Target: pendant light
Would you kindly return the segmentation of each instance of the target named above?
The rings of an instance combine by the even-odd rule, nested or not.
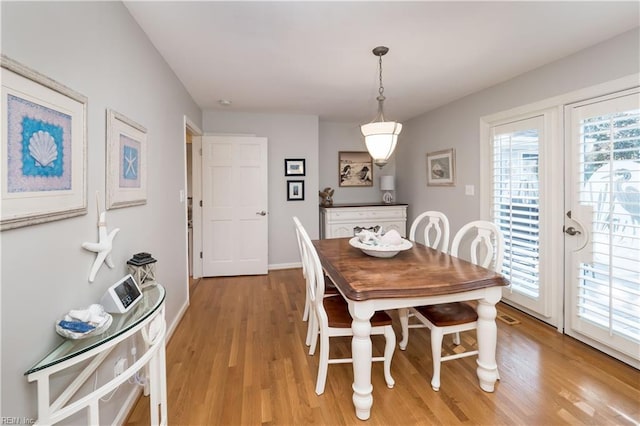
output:
[[[379,77],[380,85],[378,90],[379,94],[377,98],[378,104],[378,113],[372,122],[361,126],[361,131],[365,138],[366,147],[373,160],[373,162],[381,168],[386,165],[396,146],[398,137],[402,129],[402,124],[394,121],[385,121],[383,112],[384,92],[384,88],[382,82],[382,57],[390,50],[386,47],[382,46],[378,46],[372,50],[374,55],[379,57]]]

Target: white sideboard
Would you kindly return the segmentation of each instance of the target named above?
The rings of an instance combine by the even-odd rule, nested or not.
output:
[[[407,204],[359,203],[357,204],[335,204],[330,207],[320,207],[320,238],[325,239],[332,238],[349,237],[353,236],[355,227],[369,228],[379,226],[386,232],[393,229],[400,233],[401,237],[406,237],[406,214]]]

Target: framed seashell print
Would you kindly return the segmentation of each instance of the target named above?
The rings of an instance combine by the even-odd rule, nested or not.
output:
[[[87,98],[56,81],[2,54],[0,58],[0,66],[2,124],[0,170],[2,177],[1,193],[2,202],[0,231],[87,214],[87,178],[86,174],[87,118]]]
[[[147,130],[141,125],[114,110],[107,109],[107,199],[107,208],[111,209],[146,204],[147,194],[147,173],[146,156]]]

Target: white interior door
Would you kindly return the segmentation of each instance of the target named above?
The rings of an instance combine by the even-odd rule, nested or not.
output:
[[[215,136],[204,135],[202,139],[202,199],[203,231],[202,252],[203,276],[257,275],[268,273],[268,225],[267,206],[268,202],[267,161],[267,139],[259,137]]]
[[[562,267],[561,256],[562,232],[553,232],[559,222],[554,217],[555,210],[562,205],[562,193],[554,182],[555,178],[562,176],[562,162],[557,159],[557,147],[552,143],[553,123],[558,111],[553,109],[534,113],[492,126],[490,132],[491,187],[489,191],[491,196],[489,209],[492,221],[500,228],[505,239],[504,263],[502,272],[512,284],[503,290],[503,300],[555,326],[559,326],[562,318],[559,313],[557,296],[561,295]]]
[[[566,204],[570,210],[565,221],[566,243],[566,287],[565,332],[635,366],[640,367],[640,94],[635,90],[571,105],[565,107],[567,165],[567,179]]]

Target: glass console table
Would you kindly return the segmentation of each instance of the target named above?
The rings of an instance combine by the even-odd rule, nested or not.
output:
[[[144,394],[150,396],[151,425],[167,425],[165,346],[166,327],[164,313],[165,290],[161,285],[157,284],[143,289],[143,298],[135,307],[125,314],[113,314],[113,322],[107,330],[98,335],[79,340],[66,340],[25,373],[29,382],[37,381],[38,405],[38,419],[36,424],[54,424],[86,408],[88,409],[87,424],[94,425],[100,424],[99,411],[99,400],[144,368],[148,380],[145,385]],[[115,347],[119,343],[136,334],[141,332],[145,345],[145,351],[124,372],[93,391],[68,403]],[[51,376],[76,365],[88,359],[92,359],[77,375],[73,381],[51,403],[50,386]]]

